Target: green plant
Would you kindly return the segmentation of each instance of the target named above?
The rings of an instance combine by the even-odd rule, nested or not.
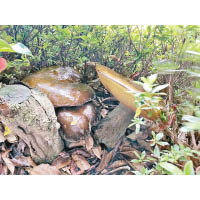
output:
[[[162,90],[169,86],[167,85],[169,84],[161,85],[155,84],[155,82],[157,79],[157,74],[153,74],[153,75],[146,77],[148,78],[142,77],[141,76],[141,80],[144,82],[134,81],[137,83],[142,86],[145,91],[146,92],[137,92],[135,95],[135,103],[137,108],[135,118],[140,115],[142,109],[143,110],[150,110],[148,114],[150,117],[152,114],[151,109],[158,110],[162,110],[163,108],[160,104],[163,99],[162,99],[161,95],[166,95],[166,93],[160,92]]]
[[[146,159],[145,160],[146,154],[146,153],[147,152],[143,151],[140,156],[135,150],[134,153],[138,159],[134,159],[130,162],[137,163],[147,162],[150,160]]]
[[[168,142],[164,142],[160,140],[164,137],[164,134],[161,132],[157,134],[153,131],[152,130],[152,135],[153,137],[151,141],[150,139],[151,145],[149,146],[154,146],[158,145],[163,146],[169,145]]]
[[[166,173],[170,175],[193,175],[195,174],[192,161],[189,161],[185,163],[184,168],[183,170],[182,170],[175,165],[167,162],[163,162],[159,163],[159,166],[165,170],[165,174]]]

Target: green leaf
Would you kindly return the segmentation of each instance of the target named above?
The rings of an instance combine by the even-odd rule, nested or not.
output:
[[[158,142],[156,143],[162,146],[170,145],[167,143],[169,142]]]
[[[130,161],[134,163],[139,163],[141,161],[137,159],[133,159],[133,160]]]
[[[183,115],[182,119],[183,121],[186,120],[184,121],[195,122],[200,123],[200,118],[189,115]]]
[[[11,45],[13,50],[18,53],[26,55],[33,56],[31,52],[25,45],[21,43],[19,43]]]
[[[149,84],[149,82],[147,78],[143,77],[141,77],[141,79],[144,83]]]
[[[160,156],[160,151],[158,146],[156,145],[154,149],[154,152],[153,152],[155,156],[159,158]]]
[[[136,133],[137,135],[140,131],[140,124],[136,124]]]
[[[144,90],[148,92],[151,92],[152,90],[152,85],[151,85],[148,83],[144,83],[143,86]]]
[[[136,110],[136,112],[134,118],[137,118],[141,113],[141,107],[138,107]]]
[[[149,111],[147,116],[150,117],[152,117],[152,110]]]
[[[189,161],[185,164],[184,169],[184,174],[187,175],[194,175],[195,174],[194,171],[193,165],[192,161]]]
[[[168,87],[169,85],[170,84],[166,84],[164,85],[160,85],[156,87],[152,90],[152,93],[155,93],[161,90],[163,90],[163,89]]]
[[[149,83],[153,85],[154,83],[157,79],[157,74],[153,74],[153,75],[147,77]]]
[[[152,131],[152,135],[154,139],[156,139],[156,135],[154,131]]]
[[[159,165],[171,174],[174,175],[183,175],[182,169],[181,171],[177,166],[176,166],[170,163],[166,162],[163,162],[159,163]]]
[[[193,55],[197,55],[200,56],[200,53],[195,51],[188,51],[190,50],[187,51],[185,52]]]
[[[12,49],[11,45],[10,45],[5,41],[1,39],[0,40],[0,52],[16,52]]]
[[[144,157],[145,159],[146,153],[144,150],[141,154],[141,158],[143,161]]]
[[[186,130],[186,131],[195,130],[200,130],[200,123],[198,122],[186,122],[185,124],[184,122],[184,127],[181,127],[180,131],[181,130],[187,129]]]
[[[140,155],[135,151],[134,150],[134,154],[140,159]]]
[[[158,141],[163,138],[164,134],[161,132],[156,135],[156,140]]]

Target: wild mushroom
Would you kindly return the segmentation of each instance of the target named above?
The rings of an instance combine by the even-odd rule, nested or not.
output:
[[[137,92],[144,92],[144,90],[141,86],[137,84],[132,82],[114,71],[107,67],[101,65],[97,65],[96,68],[100,80],[106,89],[112,93],[120,102],[135,112],[137,108],[134,102],[134,98],[135,98],[134,94]],[[149,110],[142,110],[141,115],[141,116],[151,120],[155,120],[159,118],[160,116],[161,111],[157,109],[153,109],[151,110],[152,114],[150,117],[148,114]]]
[[[90,124],[92,124],[96,116],[96,111],[95,106],[91,103],[89,103],[82,106],[71,108],[63,108],[59,110],[57,115],[58,117],[58,121],[61,123],[63,130],[65,133],[63,137],[64,137],[66,141],[73,142],[81,140],[79,139],[84,139],[85,135],[90,132]]]
[[[75,142],[81,140],[88,131],[90,126],[94,119],[96,114],[96,109],[92,103],[86,104],[94,98],[95,94],[92,88],[85,84],[80,83],[81,75],[73,69],[69,67],[48,67],[37,72],[24,79],[23,82],[27,84],[31,87],[36,88],[40,90],[47,95],[50,100],[54,106],[57,110],[58,120],[61,124],[64,134],[62,134],[65,141],[70,142]]]
[[[134,103],[134,96],[135,92],[142,92],[144,91],[141,86],[134,83],[117,73],[107,67],[97,64],[96,68],[99,78],[101,82],[108,91],[113,94],[113,96],[121,102],[121,104],[117,106],[114,110],[109,113],[104,120],[100,121],[95,132],[94,136],[97,142],[105,144],[109,148],[114,148],[117,143],[121,137],[125,134],[127,128],[134,116],[134,113],[130,111],[136,111],[136,106]],[[142,110],[141,115],[142,116],[153,121],[160,117],[160,110],[152,109],[152,117],[148,116],[148,110]],[[147,129],[151,129],[148,126]]]
[[[27,84],[31,87],[36,88],[40,90],[47,95],[50,100],[54,106],[54,107],[73,106],[79,106],[84,104],[87,102],[91,101],[94,97],[94,92],[92,88],[85,84],[81,83],[80,84],[81,76],[81,75],[70,67],[49,67],[41,70],[29,76],[22,81]]]

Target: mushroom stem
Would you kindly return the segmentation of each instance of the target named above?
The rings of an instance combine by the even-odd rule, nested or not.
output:
[[[134,102],[135,97],[135,93],[140,92],[144,92],[144,90],[141,86],[137,84],[132,82],[109,68],[102,65],[96,65],[96,69],[100,80],[106,89],[116,97],[119,101],[130,109],[135,112],[137,108],[135,103]],[[149,110],[142,110],[141,115],[143,117],[152,120],[156,120],[160,118],[160,115],[161,111],[157,109],[151,109],[152,113],[151,118],[148,114]]]

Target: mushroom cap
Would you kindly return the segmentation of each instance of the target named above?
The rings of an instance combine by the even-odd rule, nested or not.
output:
[[[34,86],[35,82],[42,80],[51,80],[49,79],[63,81],[67,80],[71,82],[80,82],[81,78],[81,74],[72,68],[71,67],[67,67],[51,66],[52,67],[47,67],[40,70],[32,74],[24,79],[23,81],[29,84]]]
[[[31,75],[23,80],[23,81],[31,87],[36,88],[40,90],[47,95],[50,100],[54,106],[54,107],[73,106],[77,106],[85,104],[85,103],[90,101],[94,98],[95,94],[92,88],[85,84],[81,83],[79,83],[81,77],[80,76],[76,71],[69,67],[63,68],[62,66],[61,68],[57,67],[56,68],[52,67],[48,67]]]
[[[91,124],[94,120],[96,115],[96,111],[95,106],[91,103],[89,103],[80,107],[68,108],[63,108],[58,111],[57,118],[58,116],[58,120],[61,124],[64,134],[64,139],[74,141],[78,141],[84,138],[85,134],[89,131],[89,124]]]

